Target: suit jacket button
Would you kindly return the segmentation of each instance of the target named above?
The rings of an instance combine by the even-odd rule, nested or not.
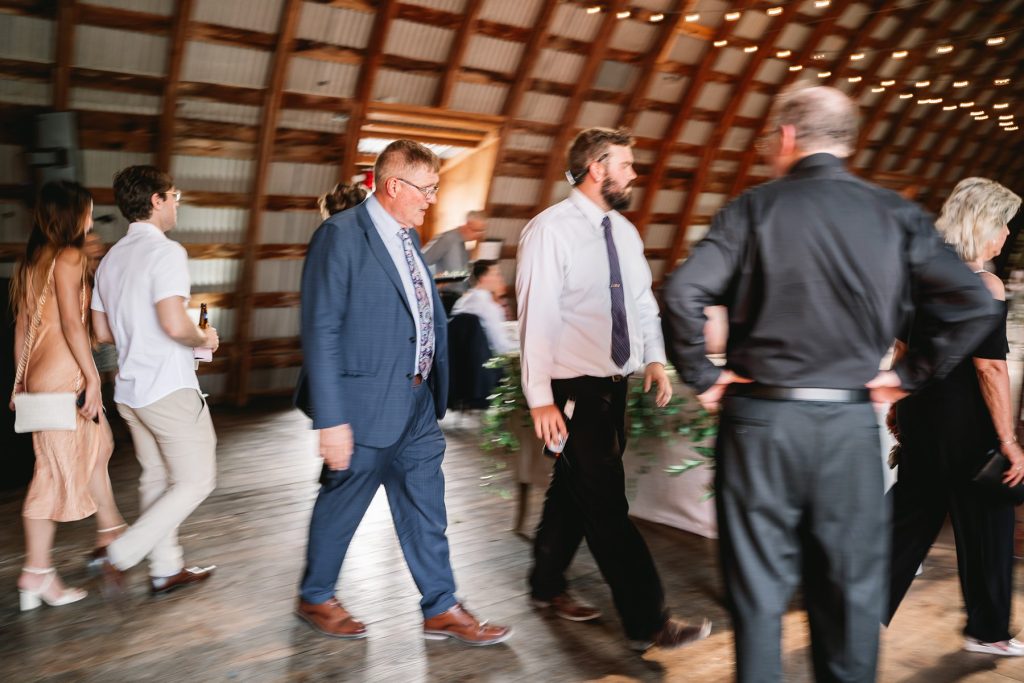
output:
[[[406,376],[406,378],[411,380],[413,377],[414,376],[410,373],[407,373]]]
[[[409,338],[409,342],[411,343],[415,343],[417,337],[413,336]]]

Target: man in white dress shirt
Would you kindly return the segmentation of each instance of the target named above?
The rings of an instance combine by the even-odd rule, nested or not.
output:
[[[465,313],[477,316],[480,320],[488,340],[492,354],[502,355],[516,350],[516,346],[508,336],[505,325],[506,319],[505,308],[497,299],[505,294],[507,284],[496,261],[490,260],[480,260],[474,263],[472,277],[474,286],[456,302],[452,310],[452,316]]]
[[[651,290],[651,274],[637,229],[618,212],[628,207],[634,173],[631,137],[625,132],[592,127],[579,133],[569,151],[568,176],[574,187],[570,197],[539,214],[525,227],[519,244],[516,286],[520,328],[523,389],[538,436],[551,446],[568,437],[556,464],[535,539],[531,589],[534,604],[569,620],[584,621],[598,617],[600,612],[569,594],[564,574],[584,537],[610,589],[631,647],[642,652],[653,645],[673,648],[704,638],[710,631],[710,622],[689,626],[667,614],[660,578],[644,540],[629,518],[622,461],[626,437],[624,426],[628,376],[643,371],[645,392],[657,385],[656,403],[663,408],[672,396],[657,304]],[[570,421],[562,412],[570,398],[576,406]]]
[[[210,414],[195,373],[193,346],[216,350],[220,341],[214,327],[200,329],[185,312],[191,291],[186,249],[165,235],[176,226],[179,195],[170,176],[151,166],[131,166],[115,175],[114,192],[120,211],[130,222],[127,234],[109,250],[97,269],[91,307],[93,326],[98,340],[115,344],[119,359],[113,399],[132,435],[136,456],[143,469],[139,484],[141,516],[122,536],[95,553],[90,567],[103,570],[108,588],[121,589],[123,573],[148,556],[150,565],[150,590],[155,595],[209,579],[214,567],[184,568],[182,548],[178,541],[178,527],[214,489],[216,476],[216,437]]]

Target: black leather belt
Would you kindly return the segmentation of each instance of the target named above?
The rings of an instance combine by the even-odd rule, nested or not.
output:
[[[793,388],[773,386],[754,383],[731,383],[726,390],[727,395],[762,399],[817,402],[856,403],[870,402],[870,391],[866,389]]]

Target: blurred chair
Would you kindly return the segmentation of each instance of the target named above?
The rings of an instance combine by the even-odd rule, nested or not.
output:
[[[503,375],[500,369],[489,369],[482,366],[493,356],[480,319],[475,315],[463,313],[452,317],[448,324],[448,340],[450,379],[448,399],[448,407],[455,410],[478,409],[485,409],[489,406],[488,398]]]

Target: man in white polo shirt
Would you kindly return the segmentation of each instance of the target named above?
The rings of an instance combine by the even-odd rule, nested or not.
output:
[[[200,329],[187,314],[186,305],[191,295],[186,250],[164,234],[176,226],[179,195],[170,176],[151,166],[131,166],[119,172],[114,179],[115,198],[122,213],[130,222],[127,234],[111,248],[98,267],[92,301],[94,331],[99,341],[114,342],[119,355],[114,400],[132,435],[136,455],[142,467],[140,482],[140,518],[109,546],[96,550],[91,568],[103,572],[108,590],[119,591],[123,584],[123,573],[149,556],[152,594],[159,594],[208,579],[214,568],[185,568],[177,534],[178,527],[214,489],[216,474],[216,438],[207,404],[200,391],[195,371],[193,346],[216,350],[220,341],[214,327]]]

